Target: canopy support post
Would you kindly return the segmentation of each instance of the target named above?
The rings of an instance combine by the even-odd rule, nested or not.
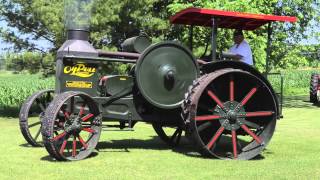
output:
[[[212,18],[212,38],[211,36],[212,44],[211,42],[212,50],[212,61],[216,61],[216,57],[217,41],[217,31],[218,27],[216,21],[215,23],[215,18]]]
[[[267,43],[266,58],[266,72],[267,74],[270,70],[270,66],[271,52],[272,36],[272,22],[270,22],[268,23],[267,34]]]
[[[195,26],[191,25],[190,24],[189,31],[189,48],[191,51],[192,53],[193,49],[193,30],[194,28],[193,27]]]

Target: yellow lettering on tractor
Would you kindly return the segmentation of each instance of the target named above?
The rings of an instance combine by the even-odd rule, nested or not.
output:
[[[73,66],[68,66],[64,67],[64,72],[65,74],[69,74],[73,76],[76,76],[84,78],[91,77],[96,72],[96,68],[92,67],[88,67],[84,64],[77,64]]]
[[[66,87],[69,88],[79,88],[88,89],[93,87],[93,86],[92,82],[84,81],[66,81]]]

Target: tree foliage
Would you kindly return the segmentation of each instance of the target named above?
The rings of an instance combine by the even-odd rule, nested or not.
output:
[[[243,0],[231,1],[227,0],[211,1],[201,0],[191,1],[175,0],[170,6],[171,12],[176,12],[187,7],[202,7],[225,10],[235,11],[264,14],[272,14],[284,16],[295,16],[299,19],[297,23],[292,24],[288,23],[272,23],[272,36],[271,57],[270,55],[272,69],[302,66],[307,64],[302,56],[301,57],[299,42],[303,39],[308,38],[308,32],[319,28],[313,27],[307,29],[312,23],[319,24],[319,10],[315,7],[319,7],[319,2],[315,0],[263,0],[259,1],[251,0]],[[246,32],[247,39],[252,48],[257,68],[263,70],[266,64],[267,32],[267,25],[257,30],[250,32]],[[227,30],[221,30],[219,36],[218,48],[224,50],[231,45],[231,32]],[[199,46],[203,41],[203,37],[202,33],[196,33],[199,37],[195,38]],[[282,63],[284,59],[286,59],[286,63]]]
[[[298,43],[312,35],[317,30],[316,26],[319,25],[319,2],[315,0],[214,0],[142,0],[138,1],[134,0],[125,0],[121,1],[107,0],[94,0],[92,8],[91,25],[90,29],[91,33],[90,41],[97,48],[118,50],[122,41],[127,38],[142,33],[148,34],[156,42],[164,40],[178,40],[185,44],[188,44],[188,27],[179,25],[170,25],[168,20],[170,16],[187,7],[197,7],[246,12],[294,16],[298,17],[299,21],[295,24],[283,23],[273,23],[272,28],[271,65],[272,69],[302,66],[310,64],[311,58],[304,58],[301,54],[301,47]],[[8,28],[0,27],[0,35],[5,41],[13,43],[17,52],[22,50],[39,51],[45,51],[39,47],[36,42],[40,40],[45,40],[53,46],[48,51],[54,54],[58,47],[60,47],[65,38],[65,30],[63,10],[63,0],[0,0],[0,18],[8,23]],[[258,69],[264,70],[266,55],[266,39],[267,25],[258,30],[244,33],[252,48]],[[197,56],[201,56],[205,51],[206,44],[210,38],[210,29],[206,28],[196,27],[194,34],[194,52]],[[232,44],[232,31],[227,29],[220,29],[218,37],[218,48],[221,50],[227,50]]]
[[[53,57],[50,53],[44,55],[44,54],[39,53],[35,52],[25,51],[26,52],[18,53],[9,53],[5,55],[4,56],[6,69],[11,70],[16,72],[20,72],[27,71],[32,74],[38,73],[40,70],[44,70],[48,68],[52,67]]]

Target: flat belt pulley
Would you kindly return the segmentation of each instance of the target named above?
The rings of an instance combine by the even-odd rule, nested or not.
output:
[[[180,44],[173,42],[162,42],[148,47],[143,53],[138,60],[135,71],[137,84],[139,89],[146,100],[158,108],[167,109],[171,109],[179,107],[184,99],[184,95],[187,91],[187,89],[198,76],[199,74],[199,69],[195,59],[191,52]]]

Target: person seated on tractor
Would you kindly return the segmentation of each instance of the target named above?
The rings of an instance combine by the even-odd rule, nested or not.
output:
[[[246,63],[250,65],[253,65],[253,59],[252,52],[250,46],[245,39],[242,31],[240,30],[235,30],[233,37],[234,43],[234,45],[229,49],[228,53],[232,53],[235,54],[235,58],[232,59],[237,60]]]

